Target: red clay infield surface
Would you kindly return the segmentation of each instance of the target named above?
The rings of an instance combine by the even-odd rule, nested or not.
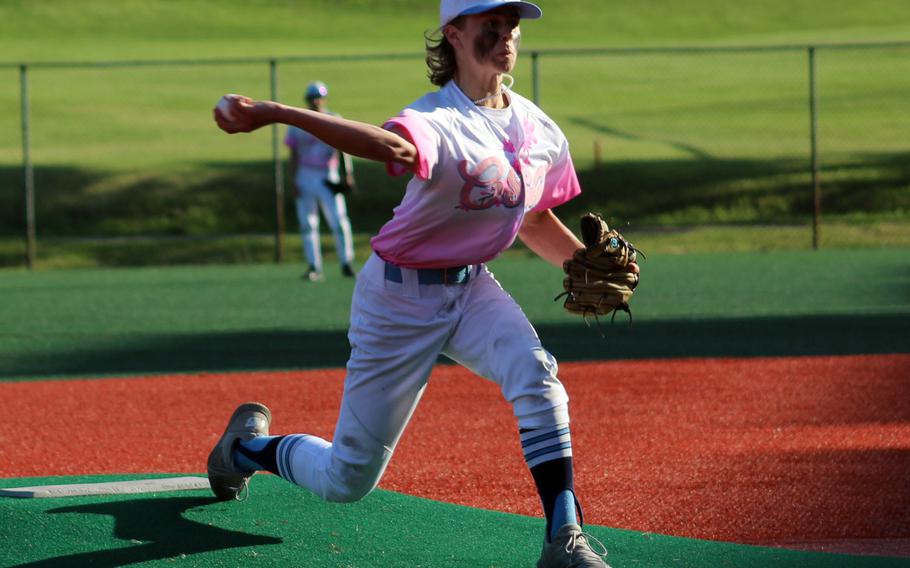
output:
[[[883,539],[906,543],[910,533],[910,355],[742,359],[703,359],[561,364],[560,375],[570,393],[577,489],[589,523],[706,539],[752,542]],[[330,438],[339,404],[343,369],[0,383],[0,394],[7,410],[0,417],[0,477],[157,472],[204,473],[206,456],[236,404],[248,400],[261,400],[273,410],[273,433],[307,432]],[[476,507],[539,516],[540,509],[532,481],[524,465],[511,409],[501,398],[495,386],[458,367],[439,366],[380,486],[386,489]]]

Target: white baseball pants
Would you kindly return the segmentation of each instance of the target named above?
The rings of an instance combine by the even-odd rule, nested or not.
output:
[[[344,264],[350,264],[354,258],[352,232],[344,195],[332,192],[325,184],[326,173],[325,169],[313,169],[300,166],[297,170],[295,182],[299,192],[296,203],[304,256],[309,264],[319,272],[323,272],[323,265],[319,234],[319,210],[320,208],[333,234],[339,260]]]
[[[504,398],[511,403],[520,428],[542,428],[569,423],[567,393],[557,378],[557,362],[541,345],[537,334],[516,302],[506,293],[485,266],[474,268],[469,283],[449,285],[419,285],[416,271],[402,268],[402,283],[385,280],[385,263],[374,254],[369,258],[358,277],[352,305],[349,338],[352,348],[333,444],[310,435],[287,435],[276,449],[280,476],[308,489],[327,500],[343,502],[359,500],[376,487],[401,436],[426,387],[432,369],[441,353],[499,385]]]

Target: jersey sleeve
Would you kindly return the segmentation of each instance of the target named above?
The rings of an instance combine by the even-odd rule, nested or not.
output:
[[[440,140],[440,136],[427,120],[418,112],[411,109],[405,109],[402,113],[383,124],[384,129],[393,130],[402,135],[415,145],[418,155],[416,165],[412,171],[398,163],[390,162],[386,163],[387,172],[394,176],[400,176],[410,171],[421,179],[425,180],[429,178],[438,161]]]
[[[540,211],[553,208],[566,202],[581,194],[581,189],[570,153],[569,154],[568,142],[564,139],[559,153],[546,175],[542,197],[533,210]]]
[[[297,143],[296,142],[296,137],[294,136],[293,127],[289,127],[285,136],[284,140],[284,144],[290,148],[296,150]]]

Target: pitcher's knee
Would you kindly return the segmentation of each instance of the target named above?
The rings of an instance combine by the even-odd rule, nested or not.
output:
[[[324,455],[321,462],[317,466],[321,473],[320,485],[318,493],[323,499],[334,502],[352,502],[360,500],[367,495],[375,488],[384,472],[393,452],[393,448],[383,443],[366,428],[347,403],[343,403],[336,430],[336,437],[329,452]]]
[[[362,499],[372,492],[373,487],[362,487],[343,486],[339,487],[333,487],[331,491],[323,497],[327,501],[337,503],[351,503],[356,502]]]
[[[518,419],[520,428],[540,428],[568,422],[568,408],[569,396],[564,386],[556,378],[546,377],[528,385],[520,396],[514,397],[511,401],[514,415]]]
[[[328,501],[340,503],[349,503],[358,501],[369,495],[378,484],[382,471],[372,467],[346,466],[339,469],[334,475],[330,475],[330,481],[326,486],[323,498]]]

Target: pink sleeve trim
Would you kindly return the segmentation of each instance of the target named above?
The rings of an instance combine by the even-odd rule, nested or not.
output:
[[[393,176],[399,176],[410,171],[423,180],[429,179],[430,174],[434,166],[437,153],[437,137],[429,125],[413,111],[405,109],[402,114],[387,121],[382,127],[389,130],[394,129],[405,136],[417,148],[418,156],[416,167],[412,170],[400,164],[393,162],[386,162],[386,171]]]
[[[567,202],[581,194],[581,189],[571,156],[567,156],[564,164],[560,171],[549,171],[545,182],[544,193],[540,200],[533,210],[540,211],[553,208]]]

